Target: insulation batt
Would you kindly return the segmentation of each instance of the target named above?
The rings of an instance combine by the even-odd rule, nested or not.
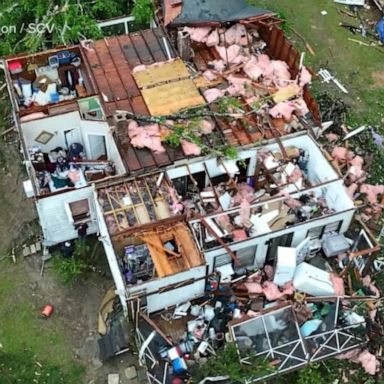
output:
[[[288,64],[286,62],[279,60],[272,60],[271,62],[273,69],[273,74],[275,78],[276,84],[283,87],[288,85],[290,81],[291,77],[289,70]]]
[[[354,196],[358,188],[358,185],[356,183],[352,183],[351,185],[346,188],[347,189],[347,193],[350,198],[353,199]]]
[[[295,108],[294,104],[291,102],[281,102],[277,104],[269,111],[270,115],[275,118],[283,117],[285,121],[290,121],[292,117],[292,113],[294,112]]]
[[[339,161],[346,161],[347,157],[348,151],[346,148],[342,147],[334,147],[332,153],[332,158]]]
[[[238,94],[251,97],[253,94],[251,87],[252,81],[244,77],[234,76],[235,75],[231,75],[227,77],[228,82],[230,83],[230,87],[227,88],[227,91],[230,95],[234,95]]]
[[[202,75],[205,80],[209,81],[213,81],[217,79],[219,77],[211,70],[206,70]]]
[[[233,44],[243,45],[245,46],[248,44],[247,33],[245,26],[241,24],[236,24],[226,30],[225,35],[225,42],[230,45]]]
[[[267,300],[270,301],[274,301],[279,299],[284,296],[284,293],[279,290],[277,286],[277,285],[270,281],[265,281],[262,285],[263,292],[266,297]]]
[[[377,359],[375,355],[371,354],[368,350],[364,350],[364,351],[360,353],[357,359],[362,365],[366,372],[371,375],[375,375],[378,370],[380,367],[380,363]]]
[[[262,69],[264,78],[269,79],[269,80],[273,79],[274,71],[274,69],[271,63],[271,61],[268,55],[264,54],[262,54],[258,56],[258,66]]]
[[[219,98],[223,97],[225,95],[225,91],[217,88],[212,88],[207,90],[203,93],[206,100],[209,103],[213,102]]]
[[[217,46],[216,49],[219,54],[221,58],[225,63],[232,64],[239,64],[247,61],[248,57],[242,55],[241,52],[241,47],[235,44],[228,47],[222,46]]]
[[[345,296],[345,292],[344,283],[343,279],[331,273],[330,275],[330,279],[334,289],[334,295],[337,296]]]
[[[128,124],[128,135],[131,141],[131,143],[134,147],[141,148],[147,147],[156,153],[160,153],[165,152],[165,148],[162,146],[160,136],[160,128],[158,124],[152,124],[140,127],[138,125],[136,121],[130,121]]]
[[[372,293],[373,293],[376,298],[380,297],[380,293],[377,287],[372,283],[372,280],[369,274],[362,279],[362,281],[363,285],[369,288]]]
[[[295,108],[295,111],[298,116],[302,116],[303,117],[309,113],[309,110],[307,105],[303,98],[298,98],[294,100],[293,99],[292,103]]]
[[[218,29],[214,29],[208,36],[206,41],[206,45],[209,47],[211,47],[219,45],[220,41],[219,34],[217,30]]]
[[[302,88],[303,87],[308,84],[311,83],[312,77],[312,76],[306,67],[303,67],[301,71],[299,84]]]
[[[200,128],[201,128],[203,134],[208,134],[212,133],[215,127],[215,125],[214,121],[210,118],[209,117],[201,120],[200,124]]]
[[[369,203],[374,204],[376,204],[378,200],[378,195],[380,195],[384,193],[384,186],[382,185],[378,185],[362,184],[360,190],[360,192],[366,194],[368,199]]]
[[[265,265],[264,270],[265,273],[268,279],[268,280],[272,280],[274,276],[274,269],[273,267],[269,265]]]
[[[325,135],[329,143],[332,143],[338,140],[339,138],[340,137],[336,134],[333,133],[329,133]]]
[[[254,189],[246,183],[242,183],[238,185],[238,192],[232,199],[231,203],[231,207],[239,205],[245,198],[249,203],[253,201],[255,196],[254,195]]]
[[[180,140],[183,152],[188,156],[197,156],[201,154],[201,149],[197,144],[189,142],[183,139]]]
[[[195,28],[191,27],[184,27],[183,31],[188,33],[193,41],[206,43],[205,42],[207,41],[209,33],[211,32],[211,28],[209,27],[199,27]]]
[[[179,201],[176,195],[176,192],[174,188],[169,187],[168,189],[169,195],[171,199],[172,203],[172,210],[174,214],[178,214],[177,213],[182,211],[183,210],[183,206]]]
[[[224,61],[224,60],[219,59],[221,60],[214,60],[208,63],[210,66],[214,68],[214,70],[220,73],[221,73],[226,69],[226,65]]]
[[[239,212],[241,224],[243,224],[244,225],[246,223],[250,216],[250,204],[247,200],[246,198],[243,198],[240,205],[240,212]]]

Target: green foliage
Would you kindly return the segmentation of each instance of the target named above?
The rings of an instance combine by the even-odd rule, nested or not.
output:
[[[53,363],[41,361],[30,351],[21,350],[17,353],[6,353],[0,350],[0,375],[2,384],[25,383],[53,384],[57,384],[61,383],[66,384],[73,384],[78,383],[84,372],[83,368],[75,364],[72,365],[69,372],[64,371],[62,367]]]
[[[229,109],[232,109],[237,111],[244,112],[241,107],[241,105],[239,101],[236,97],[224,97],[220,99],[219,99],[217,103],[218,107],[220,113],[227,113]]]
[[[269,373],[273,370],[268,366],[268,362],[262,359],[255,357],[249,356],[250,365],[240,364],[239,358],[236,347],[234,343],[228,343],[225,347],[217,352],[217,356],[213,357],[210,357],[206,363],[199,366],[192,376],[194,382],[198,382],[203,379],[209,376],[229,376],[230,381],[233,383],[237,382],[244,383],[250,380],[267,375]]]
[[[153,14],[153,5],[151,0],[134,0],[134,5],[132,11],[132,15],[135,17],[135,21],[140,24],[149,24],[150,21]]]
[[[0,42],[0,55],[23,51],[34,52],[50,48],[59,45],[77,44],[83,38],[96,39],[102,37],[102,33],[97,26],[97,20],[110,18],[126,14],[128,10],[127,1],[119,0],[99,0],[83,2],[75,0],[60,0],[53,2],[49,0],[20,0],[16,2],[12,0],[3,0],[0,15],[0,27],[9,29],[2,31]],[[46,28],[35,30],[31,23],[38,24],[44,24]]]
[[[88,268],[87,264],[84,260],[85,256],[88,254],[90,249],[88,245],[80,241],[76,241],[74,250],[73,257],[68,259],[64,258],[60,255],[54,255],[52,261],[53,269],[58,279],[64,284],[71,285],[77,282],[83,275]]]

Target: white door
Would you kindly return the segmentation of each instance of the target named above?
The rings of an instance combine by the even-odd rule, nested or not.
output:
[[[88,135],[89,146],[90,152],[90,156],[92,160],[96,160],[103,156],[107,156],[106,143],[106,139],[104,135]]]
[[[66,141],[66,145],[68,145],[68,149],[70,145],[74,143],[78,143],[83,144],[83,142],[79,127],[74,128],[70,129],[69,129],[64,132]]]

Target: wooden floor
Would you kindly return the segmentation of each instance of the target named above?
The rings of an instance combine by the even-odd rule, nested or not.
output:
[[[151,317],[151,318],[166,336],[170,336],[175,343],[179,342],[183,337],[187,329],[187,322],[195,318],[194,316],[188,315],[179,319],[167,321],[161,315],[165,316],[168,314],[172,315],[174,311],[165,311],[160,314],[157,314]]]
[[[139,234],[138,238],[146,243],[156,270],[156,274],[160,277],[168,276],[185,271],[203,264],[202,256],[198,250],[192,238],[192,235],[187,227],[184,223],[180,222],[176,224],[168,227],[159,228],[156,230],[147,231]],[[164,249],[164,244],[170,241],[176,243],[176,248],[173,254],[168,252]]]

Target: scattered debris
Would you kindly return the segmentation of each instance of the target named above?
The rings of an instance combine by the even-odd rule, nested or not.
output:
[[[328,70],[321,68],[318,73],[321,78],[322,78],[324,82],[329,83],[332,81],[343,93],[348,94],[348,90],[332,75],[331,74]]]

